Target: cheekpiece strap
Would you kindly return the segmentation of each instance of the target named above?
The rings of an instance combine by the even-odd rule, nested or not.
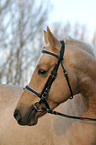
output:
[[[63,60],[63,57],[65,49],[65,44],[63,40],[61,41],[60,42],[62,46],[61,45],[60,56],[60,60]]]

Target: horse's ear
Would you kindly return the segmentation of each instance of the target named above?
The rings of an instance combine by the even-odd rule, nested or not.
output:
[[[51,47],[54,48],[61,50],[60,49],[61,44],[60,43],[51,32],[48,26],[47,27],[48,39],[49,42]]]
[[[45,43],[48,44],[49,43],[48,39],[48,35],[46,31],[44,29],[44,35]]]

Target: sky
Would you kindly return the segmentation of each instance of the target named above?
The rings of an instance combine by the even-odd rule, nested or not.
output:
[[[93,33],[96,29],[96,0],[51,0],[52,6],[53,4],[51,12],[49,16],[49,22],[51,23],[55,21],[56,22],[60,22],[64,23],[69,22],[72,24],[75,24],[77,22],[82,25],[86,25],[86,26],[91,33]]]

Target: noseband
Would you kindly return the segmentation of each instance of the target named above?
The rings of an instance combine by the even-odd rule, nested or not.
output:
[[[39,102],[35,102],[33,106],[34,106],[34,109],[38,112],[46,111],[47,112],[52,114],[59,115],[65,117],[74,119],[87,120],[96,121],[96,119],[83,117],[72,116],[60,113],[61,112],[58,112],[51,110],[48,104],[46,98],[47,100],[48,95],[52,85],[55,80],[57,76],[58,69],[61,63],[61,66],[63,70],[68,86],[70,91],[71,97],[68,98],[71,99],[73,98],[73,94],[69,80],[67,71],[65,69],[63,65],[63,58],[65,49],[65,45],[64,41],[60,41],[61,45],[60,56],[56,54],[51,52],[44,49],[43,51],[42,49],[42,53],[44,53],[52,56],[57,58],[58,60],[57,64],[55,66],[51,72],[51,73],[47,81],[41,94],[40,94],[36,91],[27,85],[26,86],[24,89],[26,89],[34,94],[40,98],[40,101]],[[40,110],[38,109],[37,104],[37,103],[41,104],[41,106],[42,106]],[[45,104],[46,108],[42,105],[44,104]]]

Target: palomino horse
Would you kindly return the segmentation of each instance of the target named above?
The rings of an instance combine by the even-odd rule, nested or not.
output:
[[[55,108],[64,101],[68,102],[66,107],[63,107],[65,111],[67,107],[67,113],[69,111],[71,115],[89,118],[89,120],[85,120],[81,121],[82,120],[66,119],[57,119],[54,124],[54,128],[56,135],[56,142],[53,144],[57,145],[61,144],[62,136],[63,138],[63,144],[68,145],[95,145],[96,143],[96,59],[91,48],[91,46],[83,42],[79,41],[69,38],[61,42],[58,41],[51,32],[47,26],[47,32],[44,31],[46,46],[43,51],[44,55],[43,54],[34,72],[31,80],[28,86],[25,87],[25,90],[18,102],[14,115],[17,121],[21,125],[36,125],[38,121],[38,118],[42,116],[51,110]],[[73,94],[77,96],[72,100],[68,101],[69,98],[72,98]],[[79,93],[83,94],[81,97],[77,97]],[[65,43],[65,54],[64,51],[64,41]],[[66,76],[67,71],[69,76]],[[95,121],[90,121],[91,118]],[[58,70],[58,75],[56,74]],[[63,55],[64,52],[64,57]],[[65,72],[65,76],[64,75]]]

